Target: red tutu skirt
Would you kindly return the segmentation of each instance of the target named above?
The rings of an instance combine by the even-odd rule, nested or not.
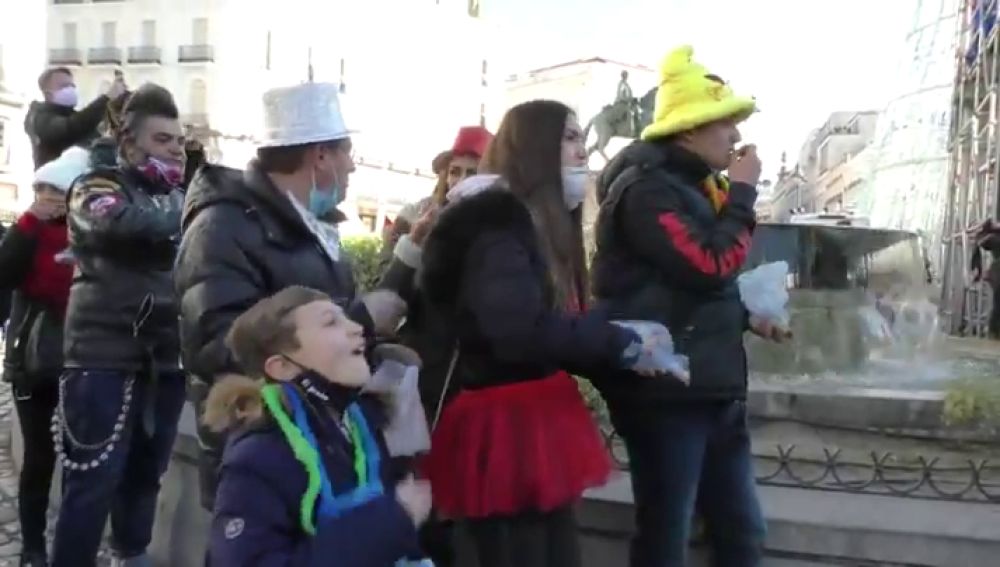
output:
[[[432,447],[424,466],[432,487],[435,507],[447,518],[476,518],[514,514],[530,510],[548,511],[577,501],[586,489],[606,483],[612,471],[611,461],[602,438],[572,378],[563,371],[548,378],[461,392],[445,409],[432,437]]]

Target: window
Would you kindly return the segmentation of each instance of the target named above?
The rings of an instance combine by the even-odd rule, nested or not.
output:
[[[116,46],[116,37],[117,27],[115,22],[103,22],[101,26],[102,42],[102,47],[106,47],[108,48]]]
[[[203,115],[207,114],[207,88],[205,82],[199,79],[194,79],[191,84],[190,90],[189,113],[196,115]]]
[[[68,22],[63,24],[63,43],[65,48],[69,49],[73,49],[77,47],[77,24],[74,22]]]
[[[4,167],[10,165],[10,149],[6,143],[5,133],[7,124],[6,119],[0,119],[0,167]]]
[[[193,20],[192,29],[192,41],[193,45],[208,45],[208,35],[209,27],[207,18],[197,18]]]
[[[156,45],[156,20],[145,20],[142,22],[141,33],[141,45],[145,47],[151,47]]]

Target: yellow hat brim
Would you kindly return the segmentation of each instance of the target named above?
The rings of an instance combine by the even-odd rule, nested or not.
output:
[[[756,102],[753,98],[733,97],[722,101],[713,101],[688,105],[678,108],[662,119],[651,124],[642,131],[641,138],[646,141],[665,137],[682,132],[694,129],[718,120],[727,119],[735,119],[739,122],[746,120],[756,109]]]

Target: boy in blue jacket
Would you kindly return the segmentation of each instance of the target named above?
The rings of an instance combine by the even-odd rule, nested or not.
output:
[[[213,429],[233,432],[224,454],[210,540],[210,554],[212,567],[316,567],[334,564],[346,567],[391,567],[399,565],[418,565],[417,527],[426,520],[432,503],[428,483],[409,479],[393,486],[386,447],[380,431],[386,420],[381,401],[360,392],[370,376],[361,326],[348,319],[328,295],[304,287],[291,287],[263,300],[236,319],[227,338],[227,345],[248,376],[229,376],[217,382],[209,396],[204,420]]]

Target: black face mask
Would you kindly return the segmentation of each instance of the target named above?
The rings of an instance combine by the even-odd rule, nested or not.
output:
[[[341,412],[360,397],[361,389],[357,387],[351,387],[333,383],[317,372],[302,365],[289,358],[285,358],[303,370],[291,382],[297,386],[306,394],[307,398]]]

